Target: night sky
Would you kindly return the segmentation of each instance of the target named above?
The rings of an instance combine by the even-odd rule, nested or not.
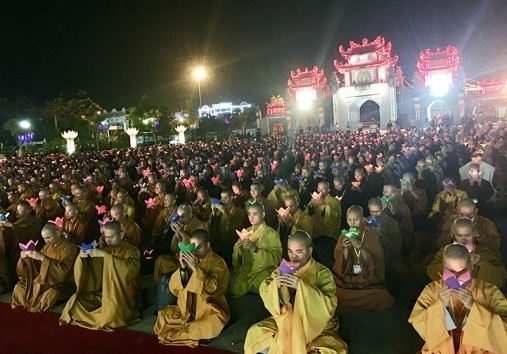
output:
[[[84,90],[106,109],[128,107],[138,102],[142,94],[147,92],[155,103],[176,109],[182,100],[197,100],[197,86],[191,75],[192,64],[204,63],[213,75],[202,84],[203,104],[220,100],[245,101],[263,105],[274,94],[284,94],[290,70],[313,65],[324,67],[329,78],[333,59],[341,59],[336,48],[341,44],[347,46],[350,39],[359,42],[365,37],[372,39],[381,34],[391,43],[407,78],[411,80],[419,52],[428,47],[433,49],[451,44],[459,48],[467,77],[476,78],[507,77],[507,0],[443,0],[365,1],[325,0],[215,1],[210,0],[158,1],[113,1],[3,0],[0,5],[0,96],[12,99],[23,96],[38,103],[53,99],[60,94],[71,95],[78,90]]]

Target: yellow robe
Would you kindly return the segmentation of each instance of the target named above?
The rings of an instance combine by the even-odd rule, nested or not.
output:
[[[282,251],[282,247],[278,233],[264,223],[256,228],[250,237],[250,241],[258,247],[258,251],[254,254],[250,249],[235,245],[232,258],[233,265],[235,272],[235,278],[232,289],[233,296],[243,296],[250,290],[252,286],[258,289],[263,280],[267,278],[280,262]],[[251,226],[248,231],[254,230]]]
[[[312,217],[313,225],[313,231],[314,237],[327,236],[337,240],[341,233],[341,206],[339,201],[335,198],[329,195],[324,200],[324,204],[313,207],[313,213]]]
[[[60,189],[58,189],[55,193],[51,194],[51,198],[57,202],[59,205],[61,202],[61,198],[65,196],[64,192]]]
[[[289,187],[287,191],[284,191],[280,188],[275,188],[268,194],[267,198],[275,209],[279,209],[281,207],[285,208],[285,198],[291,195],[295,196],[299,199],[299,193],[298,191],[294,189]]]
[[[175,255],[179,253],[179,249],[177,245],[177,237],[173,236],[171,247],[171,251],[174,253],[170,255],[163,255],[158,257],[155,262],[154,273],[154,277],[156,281],[164,274],[171,273],[179,267],[179,262],[176,258]],[[194,216],[187,225],[184,225],[183,230],[183,234],[182,241],[186,244],[188,244],[190,239],[190,235],[196,230],[200,229],[208,231],[208,228],[206,224],[198,219]]]
[[[73,280],[73,266],[78,253],[78,249],[73,243],[63,238],[54,245],[46,244],[41,252],[46,257],[41,261],[32,259],[28,257],[19,259],[16,271],[20,280],[14,288],[12,299],[12,307],[23,307],[29,311],[34,312],[40,312],[49,310],[58,301],[67,300],[75,291],[75,284]]]
[[[201,205],[200,204],[192,207],[193,213],[198,219],[204,222],[208,225],[209,228],[210,224],[210,220],[212,211],[211,205],[212,206],[211,202],[209,199],[208,201]]]
[[[248,331],[244,347],[245,354],[254,354],[268,348],[270,354],[305,354],[312,350],[317,349],[322,353],[347,353],[347,346],[337,334],[337,324],[333,319],[337,304],[335,293],[336,287],[332,273],[325,267],[311,258],[308,263],[295,273],[299,280],[297,289],[292,297],[293,290],[284,285],[280,290],[276,284],[276,277],[281,273],[277,269],[260,285],[259,292],[266,308],[273,316],[253,325]],[[280,294],[284,302],[284,306],[280,302]]]
[[[474,266],[472,273],[474,274],[474,278],[487,282],[501,288],[504,283],[507,279],[507,272],[501,262],[490,250],[478,245],[477,244],[472,252],[480,256],[480,265]],[[445,247],[439,250],[431,264],[427,268],[427,275],[434,281],[440,280],[443,272],[443,250]]]
[[[306,212],[299,209],[298,209],[294,215],[291,215],[292,226],[289,235],[301,230],[307,232],[312,238],[313,236],[313,224],[312,219]],[[278,232],[280,232],[280,224],[279,227]]]
[[[142,233],[141,229],[135,221],[129,218],[127,218],[121,225],[122,231],[124,232],[124,236],[128,243],[136,247],[138,246],[141,241]]]
[[[211,244],[215,252],[221,256],[229,264],[231,264],[233,249],[234,245],[238,238],[236,230],[241,230],[243,227],[243,223],[245,216],[244,210],[231,203],[227,206],[224,206],[224,213],[217,209],[213,209],[211,216],[210,235]]]
[[[444,308],[439,297],[439,292],[442,287],[442,281],[436,281],[426,286],[416,302],[409,321],[425,342],[421,352],[425,354],[433,353],[437,354],[454,354],[453,332],[459,331],[455,334],[459,338],[460,346],[459,354],[471,354],[488,353],[503,354],[507,353],[507,301],[505,297],[497,287],[479,280],[474,280],[466,287],[472,294],[474,302],[471,311],[463,311],[460,319],[461,323],[464,315],[468,313],[463,331],[456,329],[452,331],[446,329]]]
[[[162,236],[163,233],[165,229],[169,229],[170,227],[170,223],[167,219],[167,217],[169,217],[173,215],[176,211],[178,206],[176,205],[162,209],[157,218],[154,224],[151,234],[154,237]]]
[[[461,190],[456,190],[456,195],[450,196],[445,195],[444,191],[439,192],[435,198],[432,206],[432,210],[429,215],[430,219],[434,214],[443,214],[443,218],[444,222],[450,218],[457,215],[456,208],[457,203],[461,200],[467,198],[467,193]],[[448,206],[444,209],[446,210],[441,210],[441,200]]]
[[[77,291],[67,303],[60,318],[60,325],[72,323],[88,329],[100,329],[108,331],[127,326],[140,321],[140,314],[137,304],[137,287],[134,280],[140,269],[140,254],[138,249],[130,245],[123,239],[118,246],[114,248],[105,247],[106,257],[86,258],[77,257],[74,268],[74,275],[77,286]]]
[[[154,330],[162,344],[175,345],[184,345],[195,347],[199,345],[199,340],[214,338],[218,336],[228,321],[230,314],[225,295],[227,290],[229,271],[223,259],[210,250],[206,256],[200,261],[195,271],[191,275],[186,286],[182,284],[180,271],[173,273],[169,283],[170,292],[178,297],[177,305],[167,307],[159,311]]]

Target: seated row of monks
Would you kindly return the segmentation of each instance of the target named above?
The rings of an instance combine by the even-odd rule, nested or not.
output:
[[[232,261],[235,275],[232,288],[233,295],[241,296],[247,293],[259,293],[272,317],[253,326],[248,332],[245,343],[245,353],[284,352],[298,353],[317,352],[345,353],[347,347],[337,334],[336,306],[370,309],[385,309],[395,302],[384,285],[385,275],[383,240],[367,227],[361,207],[353,206],[346,211],[349,230],[342,230],[334,251],[335,262],[332,271],[313,259],[313,240],[308,232],[294,228],[285,245],[288,261],[281,260],[283,249],[279,234],[265,223],[265,212],[262,204],[254,203],[246,207],[251,227],[238,233],[239,237],[233,246]],[[50,223],[43,226],[42,237],[46,244],[41,251],[23,250],[16,270],[20,279],[13,292],[12,307],[25,307],[31,311],[43,311],[70,297],[60,319],[60,324],[73,323],[87,328],[109,330],[127,326],[140,320],[139,301],[135,279],[139,272],[141,259],[139,250],[126,240],[120,223],[114,220],[103,227],[100,247],[82,247],[80,253],[75,245],[67,240],[58,226]],[[495,284],[505,281],[505,269],[490,250],[482,246],[472,219],[461,218],[453,221],[448,243],[453,239],[457,244],[449,245],[437,253],[435,260],[428,268],[428,273],[434,282],[426,288],[415,306],[410,321],[426,342],[428,352],[450,353],[449,348],[459,347],[501,352],[507,321],[507,302]],[[159,310],[155,331],[162,344],[197,346],[200,340],[211,339],[219,335],[230,316],[226,298],[229,271],[223,258],[213,252],[207,225],[194,217],[191,206],[184,204],[177,208],[178,220],[171,221],[170,226],[174,234],[171,240],[172,254],[158,257],[156,265],[160,275],[170,273],[168,288],[175,299]],[[369,202],[370,212],[377,214],[377,226],[382,222],[378,199]],[[295,199],[286,197],[290,205]],[[446,282],[454,276],[455,282]]]

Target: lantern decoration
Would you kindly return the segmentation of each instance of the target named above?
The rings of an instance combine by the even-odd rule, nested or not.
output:
[[[137,143],[136,136],[138,134],[139,130],[135,128],[128,128],[126,131],[130,138],[130,144],[131,148],[133,148],[137,147]]]
[[[188,129],[183,125],[178,125],[175,130],[179,133],[179,143],[181,144],[185,144],[185,137],[184,132]]]
[[[74,131],[66,131],[61,134],[64,139],[66,139],[67,143],[67,153],[70,155],[74,153],[75,151],[75,139],[77,138],[78,134],[78,132]]]

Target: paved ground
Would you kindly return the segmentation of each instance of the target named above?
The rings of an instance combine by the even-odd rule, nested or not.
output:
[[[339,309],[338,313],[341,322],[339,332],[341,336],[349,345],[349,354],[367,354],[371,353],[382,354],[405,354],[414,353],[422,347],[423,342],[407,321],[414,303],[420,292],[429,280],[422,277],[412,277],[403,283],[394,308],[379,312]],[[209,344],[209,346],[242,354],[245,336],[248,329],[251,325],[270,315],[264,308],[259,296],[250,295],[240,298],[229,298],[232,317],[228,325],[221,335]],[[493,218],[501,234],[503,263],[507,265],[507,204],[503,202],[496,205],[494,210],[497,215]],[[139,281],[143,296],[143,304],[153,304],[155,300],[156,285],[151,276],[142,276]],[[129,328],[131,329],[148,333],[152,333],[156,318],[153,315],[154,309],[151,305],[143,311],[143,321]],[[0,301],[9,302],[11,294],[0,295]],[[61,313],[64,305],[60,305],[53,312]],[[504,285],[503,292],[507,295],[507,287]]]

